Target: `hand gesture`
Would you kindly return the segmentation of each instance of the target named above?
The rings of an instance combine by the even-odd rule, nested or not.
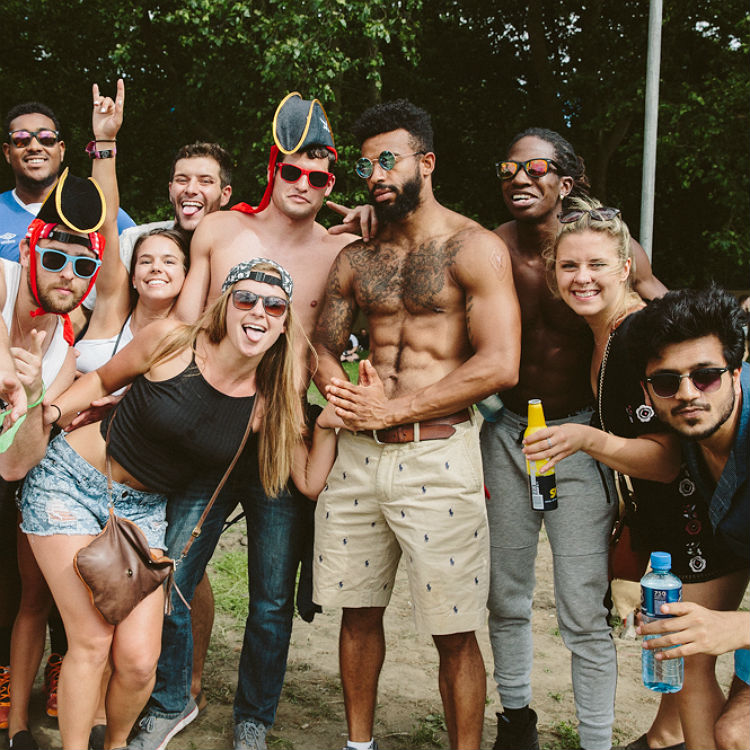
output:
[[[567,423],[557,426],[536,431],[523,440],[523,452],[529,461],[546,462],[538,470],[543,473],[552,468],[563,459],[582,449],[585,443],[586,431],[586,426],[573,423]]]
[[[378,429],[387,426],[387,419],[389,412],[384,386],[376,370],[369,360],[362,360],[359,364],[359,383],[355,385],[347,380],[332,378],[331,383],[326,388],[326,398],[335,408],[335,412],[343,421],[348,430],[354,431]]]
[[[334,235],[345,233],[359,234],[364,242],[368,242],[370,238],[377,234],[378,222],[372,205],[366,204],[358,206],[352,209],[329,200],[325,203],[330,209],[343,217],[342,222],[329,228],[328,233]]]
[[[125,92],[123,79],[118,79],[116,96],[115,100],[101,95],[99,89],[98,84],[94,83],[92,87],[93,104],[92,115],[92,127],[95,140],[114,140],[122,125],[123,117]]]
[[[85,425],[100,421],[107,415],[122,398],[124,394],[120,395],[109,395],[92,401],[89,408],[78,413],[76,417],[67,425],[63,428],[67,433]]]
[[[40,398],[43,389],[42,374],[42,348],[46,335],[46,331],[38,331],[34,328],[31,332],[31,342],[28,350],[20,347],[11,347],[10,352],[13,357],[18,379],[24,388],[27,400],[32,403]]]

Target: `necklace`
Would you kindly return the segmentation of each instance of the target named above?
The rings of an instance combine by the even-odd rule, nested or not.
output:
[[[602,407],[603,403],[603,387],[606,367],[611,345],[615,332],[614,328],[609,335],[603,356],[599,374],[599,380],[597,397],[598,413],[601,429],[606,431],[606,429],[603,418],[603,411]]]

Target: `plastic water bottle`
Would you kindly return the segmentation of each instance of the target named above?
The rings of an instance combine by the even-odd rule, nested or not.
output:
[[[538,461],[531,461],[527,459],[526,464],[529,481],[530,500],[532,510],[543,511],[555,510],[558,506],[556,490],[556,480],[554,468],[542,473],[538,470],[546,463],[546,460]],[[528,424],[523,437],[527,437],[533,433],[546,427],[542,404],[540,399],[530,399],[528,403]]]
[[[652,552],[650,558],[651,569],[641,580],[641,616],[643,624],[673,616],[661,613],[662,604],[681,601],[682,584],[679,578],[671,573],[671,555],[666,552]],[[651,690],[662,693],[673,693],[682,689],[684,675],[684,658],[664,660],[654,659],[657,651],[642,649],[642,677],[644,685]],[[649,640],[660,636],[651,635],[644,636],[644,640]]]
[[[503,408],[503,402],[498,394],[492,394],[476,404],[479,411],[485,421],[492,423],[496,422],[499,415]]]

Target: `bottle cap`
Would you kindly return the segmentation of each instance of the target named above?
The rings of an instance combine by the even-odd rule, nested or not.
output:
[[[650,563],[653,570],[668,571],[671,569],[671,553],[660,551],[653,551],[650,556]]]
[[[538,429],[546,427],[541,399],[530,399],[528,402],[528,427]]]

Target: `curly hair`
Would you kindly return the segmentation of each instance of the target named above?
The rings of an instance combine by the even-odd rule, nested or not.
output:
[[[734,371],[741,367],[744,352],[745,336],[743,329],[743,315],[738,301],[733,295],[716,285],[700,290],[683,289],[670,291],[661,298],[652,300],[645,309],[638,315],[629,332],[630,355],[639,372],[643,376],[649,361],[660,356],[666,346],[709,336],[716,336],[721,343],[724,357],[729,368]]]
[[[564,208],[569,208],[568,203],[570,199],[588,196],[590,188],[590,183],[585,168],[584,160],[577,155],[572,145],[560,134],[549,129],[533,127],[525,130],[515,135],[507,147],[506,156],[519,140],[526,137],[536,137],[552,145],[555,153],[554,160],[560,167],[560,176],[571,176],[574,182],[571,192],[563,201]]]
[[[377,135],[400,129],[406,130],[409,134],[409,142],[411,147],[418,151],[430,152],[434,151],[433,140],[433,133],[430,114],[405,99],[398,99],[373,106],[369,108],[357,119],[352,129],[355,137],[361,143]]]
[[[8,111],[5,120],[5,132],[7,141],[12,121],[18,117],[29,114],[41,114],[53,121],[55,130],[60,131],[60,124],[52,109],[43,103],[33,101],[20,104],[15,106]]]

